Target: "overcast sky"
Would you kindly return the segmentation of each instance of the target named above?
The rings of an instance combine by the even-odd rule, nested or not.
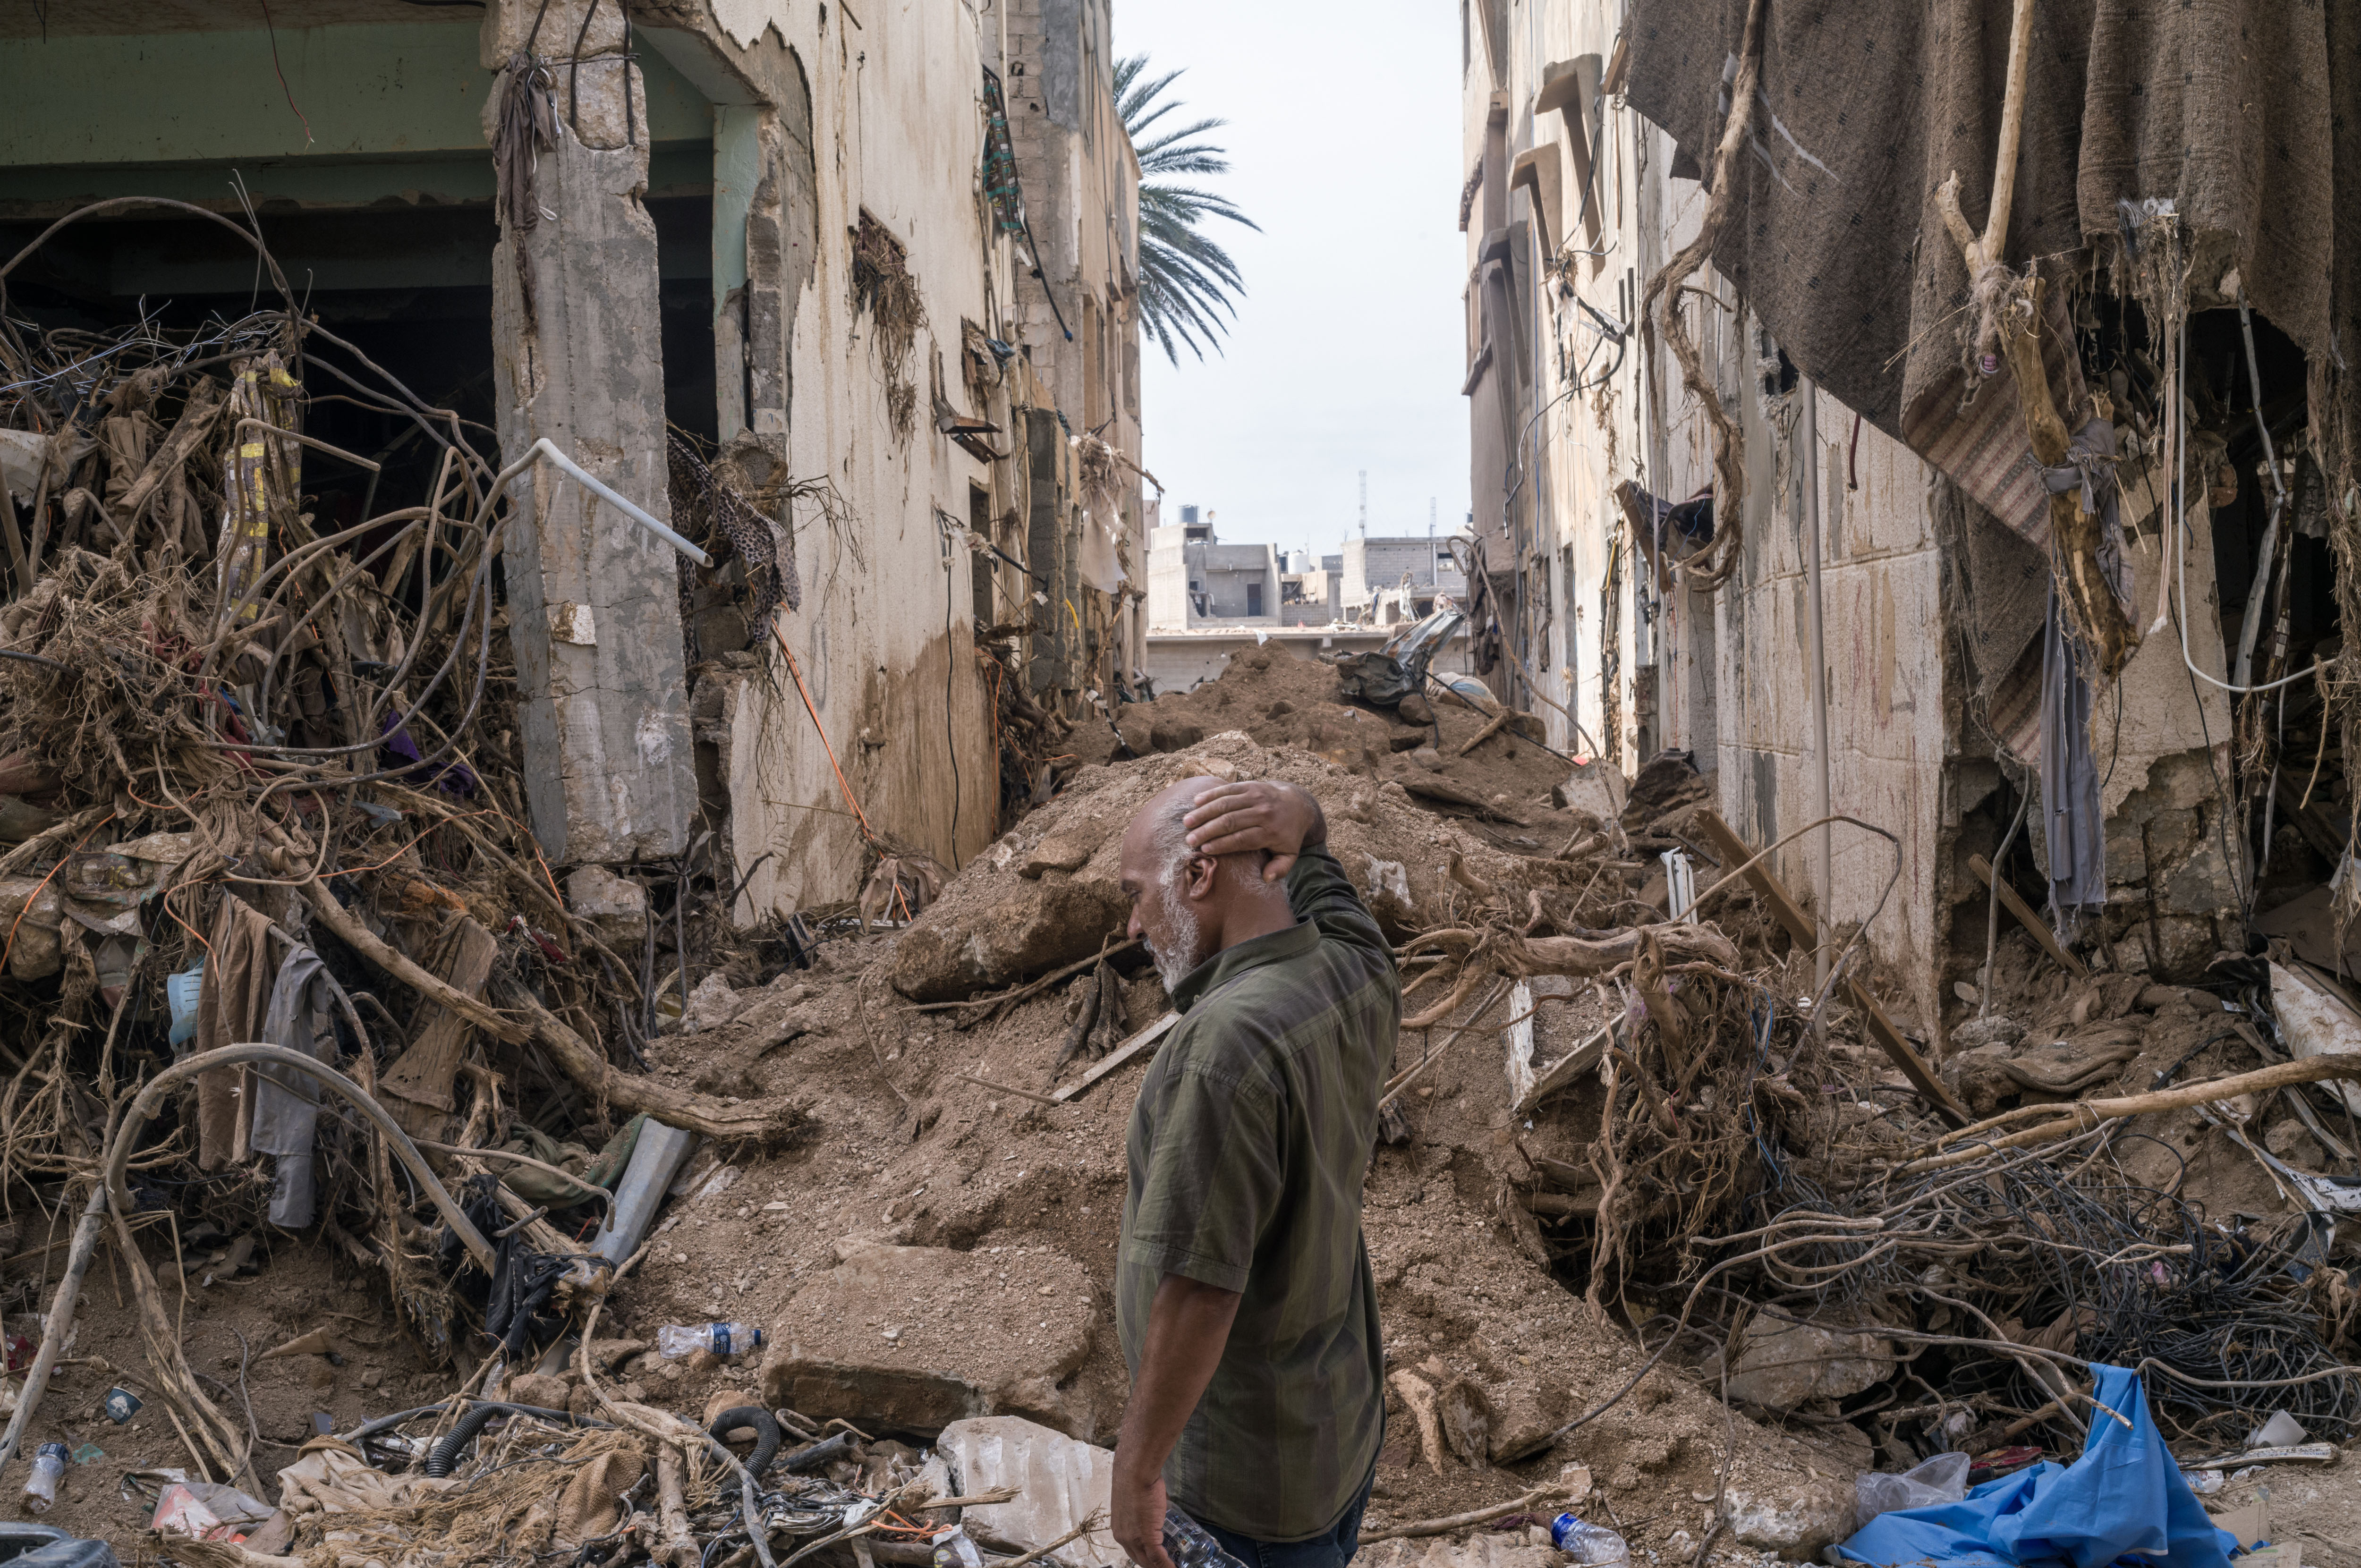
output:
[[[1248,290],[1223,349],[1200,362],[1182,345],[1177,369],[1152,343],[1143,342],[1145,465],[1164,482],[1167,522],[1188,502],[1213,510],[1222,539],[1334,553],[1356,522],[1358,472],[1367,470],[1370,532],[1424,533],[1432,498],[1443,532],[1464,521],[1469,494],[1463,313],[1464,239],[1455,227],[1461,169],[1458,7],[1433,0],[1114,0],[1117,53],[1148,52],[1156,71],[1187,67],[1171,91],[1191,113],[1230,121],[1212,137],[1231,153],[1233,173],[1206,182],[1232,197],[1263,232],[1217,221],[1213,230],[1240,264]]]

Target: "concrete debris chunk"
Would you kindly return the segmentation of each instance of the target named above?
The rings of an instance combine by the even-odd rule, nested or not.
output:
[[[569,872],[566,880],[566,901],[573,913],[590,924],[609,946],[624,954],[636,952],[646,938],[648,910],[645,889],[598,864],[585,864]]]
[[[936,1444],[961,1495],[975,1495],[1002,1487],[1017,1486],[1020,1495],[1005,1503],[968,1507],[962,1513],[962,1527],[980,1542],[997,1550],[1029,1552],[1048,1546],[1110,1504],[1113,1452],[1081,1442],[1027,1420],[1010,1415],[962,1420],[944,1428]],[[1058,1551],[1059,1557],[1076,1565],[1117,1565],[1126,1559],[1104,1524]]]
[[[1724,1499],[1731,1531],[1741,1543],[1793,1559],[1812,1555],[1854,1532],[1857,1504],[1854,1485],[1849,1478],[1815,1475],[1809,1470],[1742,1483],[1733,1479]]]
[[[1071,1425],[1054,1386],[1081,1366],[1092,1346],[1095,1311],[1090,1280],[1081,1265],[1060,1252],[1039,1252],[1027,1257],[1024,1286],[1003,1280],[991,1255],[938,1248],[855,1245],[838,1266],[806,1284],[788,1302],[761,1372],[764,1400],[821,1420],[841,1418],[866,1431],[934,1431],[963,1419],[1021,1407],[1038,1420]],[[1047,1299],[1030,1281],[1047,1277],[1057,1288]]]
[[[1741,1353],[1731,1365],[1728,1391],[1731,1399],[1774,1410],[1791,1410],[1811,1399],[1839,1399],[1861,1392],[1889,1375],[1894,1353],[1891,1342],[1873,1334],[1759,1317],[1748,1326]]]

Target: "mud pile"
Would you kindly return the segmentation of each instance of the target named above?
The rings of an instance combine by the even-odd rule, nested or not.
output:
[[[947,1003],[1073,962],[1121,939],[1128,908],[1119,888],[1120,839],[1131,817],[1160,789],[1193,773],[1278,780],[1301,785],[1320,800],[1328,821],[1330,847],[1389,933],[1399,936],[1450,923],[1469,900],[1469,881],[1527,890],[1579,886],[1594,868],[1509,853],[1466,820],[1439,817],[1394,776],[1379,777],[1292,747],[1268,748],[1244,732],[1229,731],[1141,762],[1085,765],[1061,793],[970,864],[899,940],[890,971],[895,989],[917,1003]]]
[[[1162,695],[1151,703],[1119,707],[1111,723],[1083,726],[1073,739],[1084,761],[1102,762],[1185,750],[1215,734],[1236,729],[1263,747],[1298,749],[1361,776],[1438,787],[1426,803],[1445,816],[1470,816],[1473,801],[1511,820],[1477,817],[1479,835],[1521,852],[1554,852],[1583,821],[1552,806],[1550,795],[1575,770],[1575,763],[1540,744],[1542,725],[1531,716],[1519,716],[1461,754],[1493,725],[1490,716],[1430,685],[1426,697],[1433,720],[1427,723],[1342,698],[1334,666],[1266,646],[1238,654],[1216,679],[1188,693]],[[1625,792],[1619,784],[1605,793],[1618,807]]]
[[[717,1026],[653,1044],[654,1069],[723,1094],[792,1097],[817,1134],[801,1147],[696,1171],[623,1304],[637,1335],[661,1322],[729,1317],[768,1326],[774,1340],[761,1366],[631,1363],[620,1373],[656,1402],[691,1412],[741,1395],[791,1407],[804,1416],[917,1434],[969,1413],[1015,1413],[1104,1443],[1112,1441],[1128,1387],[1110,1296],[1125,1183],[1124,1135],[1141,1067],[1136,1060],[1063,1104],[1042,1102],[1080,1076],[1054,1066],[1087,970],[999,1013],[943,1001],[1093,953],[1121,924],[1112,856],[1129,813],[1168,781],[1203,772],[1288,779],[1323,800],[1333,848],[1382,914],[1404,929],[1444,923],[1473,895],[1452,873],[1514,887],[1552,887],[1575,866],[1505,855],[1382,782],[1304,751],[1219,734],[1180,752],[1082,770],[1064,795],[969,866],[909,931],[827,945],[816,967],[716,1002]],[[1724,1552],[1808,1549],[1850,1530],[1852,1476],[1870,1456],[1729,1419],[1690,1370],[1660,1365],[1597,1419],[1560,1431],[1631,1382],[1647,1357],[1523,1243],[1511,1184],[1525,1160],[1496,1026],[1404,1036],[1399,1064],[1440,1055],[1401,1102],[1402,1125],[1377,1150],[1366,1188],[1366,1223],[1392,1384],[1371,1530],[1518,1498],[1581,1464],[1595,1486],[1589,1515],[1621,1526],[1636,1548],[1687,1549],[1708,1527],[1723,1464],[1743,1546],[1724,1534]],[[1564,985],[1534,1020],[1536,1061],[1564,1056],[1609,1016],[1598,994]],[[1117,959],[1129,1018],[1145,1025],[1169,1005],[1159,981],[1137,951]],[[1552,1150],[1573,1157],[1600,1111],[1595,1082],[1552,1114]],[[1404,1389],[1432,1391],[1455,1417],[1428,1442]]]

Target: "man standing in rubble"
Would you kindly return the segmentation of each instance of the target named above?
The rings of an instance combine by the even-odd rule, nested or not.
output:
[[[1173,1568],[1159,1537],[1170,1497],[1248,1568],[1340,1568],[1353,1556],[1383,1433],[1382,1353],[1374,1286],[1361,1232],[1361,1187],[1372,1151],[1380,1091],[1396,1047],[1401,993],[1389,943],[1325,843],[1324,817],[1310,794],[1288,784],[1194,777],[1163,790],[1131,822],[1122,845],[1122,885],[1132,905],[1131,935],[1144,937],[1180,1018],[1149,1066],[1128,1128],[1128,1185],[1116,1277],[1118,1329],[1134,1381],[1114,1461],[1111,1528],[1139,1568]]]

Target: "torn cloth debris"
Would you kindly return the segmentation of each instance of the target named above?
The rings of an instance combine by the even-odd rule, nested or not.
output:
[[[2070,1466],[2046,1463],[1971,1489],[1961,1502],[1883,1514],[1836,1550],[1848,1561],[1882,1565],[1928,1563],[1942,1568],[2013,1568],[2024,1563],[2059,1561],[2077,1568],[2102,1568],[2130,1552],[2158,1568],[2226,1568],[2235,1539],[2212,1524],[2162,1442],[2136,1374],[2125,1368],[2094,1364],[2096,1409],[2089,1410],[2090,1438],[2081,1457]]]
[[[269,1217],[272,1223],[292,1230],[305,1229],[313,1222],[315,1202],[314,1149],[321,1093],[317,1081],[291,1067],[265,1063],[254,1069],[251,1148],[276,1158]],[[332,1002],[324,961],[311,948],[291,949],[279,970],[259,1039],[331,1064],[338,1055],[330,1012]]]
[[[2091,686],[2082,673],[2075,641],[2064,625],[2059,599],[2053,584],[2043,630],[2043,663],[2040,705],[2040,789],[2045,809],[2051,921],[2061,942],[2073,939],[2083,916],[2103,910],[2106,894],[2104,827],[2101,784],[2089,733],[2093,707]]]
[[[2007,0],[1919,6],[1878,0],[1834,0],[1811,7],[1771,6],[1763,32],[1760,85],[1730,214],[1711,258],[1802,371],[1886,433],[1903,437],[1905,408],[1947,389],[1955,401],[1966,267],[1938,217],[1931,193],[1957,170],[1966,213],[1987,212],[2013,9]],[[2332,216],[2352,210],[2351,166],[2338,141],[2361,117],[2361,23],[2352,7],[2288,5],[2276,0],[2196,0],[2164,7],[2136,0],[2085,0],[2045,11],[2026,82],[2024,146],[2004,253],[2012,263],[2115,247],[2121,200],[2173,195],[2193,245],[2219,238],[2230,253],[2211,279],[2236,265],[2255,306],[2316,361],[2332,357],[2336,323],[2353,320],[2361,270]],[[1692,168],[1709,158],[1727,120],[1726,71],[1743,29],[1748,0],[1640,0],[1629,20],[1628,103],[1669,133]]]
[[[2066,624],[2053,574],[2043,632],[2040,770],[2045,807],[2052,921],[2062,942],[2074,938],[2083,916],[2103,910],[2106,897],[2103,800],[2092,737],[2092,693],[2082,671],[2081,642]],[[2130,618],[2132,574],[2123,548],[2114,427],[2105,421],[2092,419],[2075,435],[2065,464],[2037,468],[2046,491],[2056,495],[2080,489],[2079,506],[2102,521],[2097,560],[2110,591]]]
[[[271,922],[238,898],[225,894],[209,938],[211,957],[203,972],[192,1051],[203,1052],[261,1038],[275,972],[270,966]],[[249,1128],[241,1113],[247,1071],[239,1067],[207,1070],[198,1078],[199,1168],[211,1173],[243,1159],[250,1151]]]

